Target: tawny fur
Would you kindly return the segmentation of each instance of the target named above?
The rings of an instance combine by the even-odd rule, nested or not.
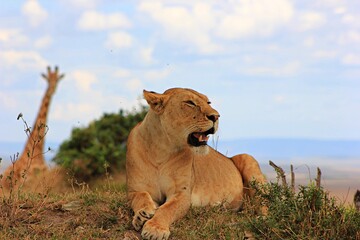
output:
[[[175,221],[185,215],[191,205],[198,206],[224,204],[235,211],[241,207],[244,189],[248,189],[246,185],[253,179],[261,183],[266,182],[256,160],[249,155],[243,154],[228,158],[219,153],[207,145],[195,147],[189,144],[188,139],[189,135],[195,132],[205,132],[213,127],[217,131],[219,113],[210,106],[208,98],[204,95],[190,89],[175,88],[168,90],[162,94],[144,91],[144,97],[150,105],[150,109],[143,122],[137,125],[131,132],[128,139],[126,164],[128,199],[135,214],[132,223],[136,230],[142,229],[142,237],[146,239],[168,239],[170,234],[169,227]]]

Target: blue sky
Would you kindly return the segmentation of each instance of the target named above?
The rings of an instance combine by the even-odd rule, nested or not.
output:
[[[60,142],[69,137],[72,127],[85,126],[92,120],[99,117],[105,112],[115,112],[121,109],[131,109],[140,105],[142,89],[161,92],[171,87],[189,87],[208,95],[214,106],[221,113],[219,139],[265,138],[360,139],[360,1],[328,0],[301,1],[281,0],[236,0],[214,1],[142,0],[132,1],[70,0],[0,1],[0,141],[24,141],[23,124],[15,119],[21,111],[29,124],[33,122],[46,86],[45,81],[39,76],[47,67],[56,65],[67,75],[59,84],[51,106],[49,124],[48,140]]]

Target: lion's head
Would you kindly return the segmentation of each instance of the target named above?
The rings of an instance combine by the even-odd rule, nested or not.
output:
[[[210,134],[214,134],[217,130],[218,126],[218,119],[220,116],[218,112],[210,106],[210,102],[206,96],[191,89],[175,88],[168,90],[161,94],[144,90],[144,96],[150,107],[149,113],[158,121],[163,132],[177,147],[181,147],[188,146],[195,150],[196,153],[204,154],[208,152],[208,146],[207,144]]]

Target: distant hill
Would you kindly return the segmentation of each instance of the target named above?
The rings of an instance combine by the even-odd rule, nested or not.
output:
[[[216,144],[210,141],[210,145],[215,147],[219,151],[227,156],[232,156],[241,153],[248,153],[260,159],[271,159],[316,158],[329,158],[333,159],[354,158],[360,158],[360,140],[322,140],[300,139],[239,139],[237,140],[219,140]],[[0,142],[0,157],[4,159],[4,164],[6,164],[12,155],[22,151],[23,147],[23,143],[14,143]],[[60,143],[50,142],[45,144],[46,150],[49,146],[53,151],[46,154],[45,157],[48,161],[52,158]]]
[[[317,172],[316,168],[319,167],[322,171],[323,184],[333,190],[338,189],[345,192],[350,188],[353,190],[359,188],[360,172],[360,140],[321,140],[299,139],[241,139],[232,141],[219,141],[217,149],[222,153],[229,157],[241,153],[247,153],[253,155],[258,161],[262,170],[269,180],[276,181],[276,174],[273,168],[269,166],[269,160],[271,160],[283,169],[288,174],[292,163],[296,176],[296,184],[307,184],[310,179],[315,179]]]
[[[345,158],[360,157],[360,140],[322,140],[300,139],[241,139],[235,140],[218,141],[217,149],[228,156],[231,156],[240,153],[248,153],[258,157],[277,158],[298,158],[300,157],[305,158],[312,157],[335,158]]]

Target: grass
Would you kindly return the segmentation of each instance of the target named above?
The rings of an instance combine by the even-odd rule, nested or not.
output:
[[[125,196],[125,192],[90,190],[84,191],[80,190],[74,193],[54,194],[45,195],[30,193],[25,195],[13,202],[2,201],[0,208],[0,239],[122,239],[126,230],[130,229],[130,220],[131,212],[126,203]]]
[[[264,186],[254,186],[258,190],[257,194],[265,203],[268,207],[268,216],[263,218],[259,218],[250,217],[249,214],[245,213],[247,219],[246,224],[247,228],[256,236],[261,239],[356,239],[360,239],[360,212],[356,211],[354,207],[341,205],[334,198],[330,197],[327,191],[311,182],[308,186],[300,186],[298,191],[294,192],[292,188],[274,183],[267,184]],[[246,208],[247,213],[251,208],[251,203],[250,208]]]
[[[170,239],[198,240],[209,239],[243,239],[246,232],[250,232],[258,239],[360,239],[360,213],[352,207],[339,205],[334,199],[329,197],[325,190],[314,185],[302,186],[299,191],[295,193],[288,187],[273,183],[262,186],[253,186],[258,188],[257,197],[261,199],[262,203],[269,206],[268,216],[264,217],[256,214],[257,205],[250,201],[246,201],[244,210],[240,212],[233,212],[220,206],[215,207],[191,208],[185,217],[173,224]],[[126,200],[126,194],[124,185],[106,180],[93,189],[83,186],[67,193],[51,193],[47,194],[31,193],[23,193],[17,198],[10,201],[3,196],[0,200],[0,239],[141,239],[139,233],[135,232],[131,225],[132,212]]]

